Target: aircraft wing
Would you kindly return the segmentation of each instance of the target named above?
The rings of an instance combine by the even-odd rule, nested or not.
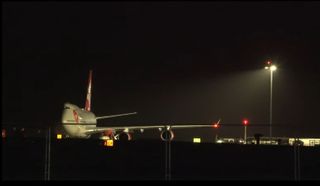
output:
[[[106,119],[111,118],[124,116],[137,114],[137,112],[131,112],[133,113],[128,113],[120,114],[112,115],[102,116],[96,117],[97,121],[99,119]]]
[[[86,134],[90,134],[99,133],[106,131],[112,131],[129,130],[133,131],[132,130],[149,129],[157,129],[166,127],[166,125],[153,125],[151,126],[121,126],[107,127],[103,127],[87,128],[86,130]]]
[[[206,127],[214,127],[220,125],[220,123],[221,119],[220,119],[216,122],[211,123],[213,124],[191,124],[193,125],[189,124],[181,124],[169,125],[170,128],[191,128]]]
[[[186,128],[190,128],[209,127],[213,127],[213,125],[219,125],[221,120],[219,118],[219,121],[215,123],[211,124],[175,124],[169,125],[171,124],[165,125],[151,125],[145,126],[147,125],[128,126],[122,126],[106,127],[102,127],[88,128],[86,133],[89,134],[99,133],[101,132],[110,130],[111,131],[121,131],[119,130],[129,131],[145,129],[171,129],[178,128],[176,129]]]

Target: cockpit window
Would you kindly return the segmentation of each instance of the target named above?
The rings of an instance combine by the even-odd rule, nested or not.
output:
[[[66,106],[65,109],[70,109],[70,107]]]

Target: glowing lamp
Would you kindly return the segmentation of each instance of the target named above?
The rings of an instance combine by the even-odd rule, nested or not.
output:
[[[193,138],[193,143],[201,143],[201,138]]]
[[[219,126],[216,122],[214,125],[213,123],[213,128],[219,128]]]
[[[247,126],[249,122],[247,119],[244,119],[242,123],[243,123],[243,125]]]
[[[270,68],[271,71],[274,71],[278,68],[274,65],[272,65]]]
[[[104,146],[112,147],[114,144],[112,139],[111,139],[104,141]]]
[[[62,134],[57,134],[57,139],[62,139]]]

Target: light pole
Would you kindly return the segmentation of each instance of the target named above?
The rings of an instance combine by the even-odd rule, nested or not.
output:
[[[273,87],[272,89],[273,85],[273,72],[278,68],[274,65],[271,65],[271,62],[269,61],[267,62],[268,66],[265,67],[265,69],[270,70],[270,99],[269,116],[269,137],[271,141],[272,135],[272,97]]]
[[[247,144],[247,126],[249,122],[248,119],[243,119],[244,131],[244,144]]]

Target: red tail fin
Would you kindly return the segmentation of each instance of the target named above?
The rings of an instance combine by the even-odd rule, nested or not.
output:
[[[90,111],[91,109],[91,92],[92,76],[92,70],[90,70],[89,73],[89,78],[88,87],[86,99],[85,105],[85,109],[86,111]]]

